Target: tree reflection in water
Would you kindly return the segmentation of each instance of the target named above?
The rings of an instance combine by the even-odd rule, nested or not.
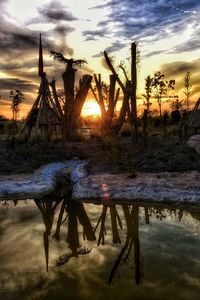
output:
[[[34,200],[41,213],[45,228],[43,236],[46,265],[46,268],[48,272],[49,252],[49,238],[51,235],[55,212],[59,209],[55,228],[55,232],[52,237],[59,241],[60,237],[61,228],[63,224],[67,224],[66,240],[68,244],[69,251],[59,257],[56,263],[56,267],[66,263],[72,258],[81,255],[85,255],[90,253],[92,249],[80,245],[80,235],[79,231],[82,227],[83,235],[83,240],[91,241],[95,241],[97,235],[97,246],[104,245],[105,243],[105,237],[107,232],[106,227],[111,227],[112,241],[115,244],[121,244],[122,240],[120,236],[120,230],[122,234],[122,218],[125,222],[125,240],[121,249],[112,267],[108,281],[111,284],[115,275],[119,269],[120,264],[126,264],[133,260],[134,262],[134,276],[136,284],[140,284],[142,275],[141,266],[141,260],[139,234],[139,220],[143,215],[146,224],[150,224],[152,216],[160,220],[165,219],[167,215],[175,216],[180,222],[185,214],[197,220],[200,219],[198,212],[190,214],[181,209],[169,209],[146,207],[142,208],[132,205],[102,205],[102,211],[98,219],[96,226],[93,227],[86,211],[83,203],[77,202],[70,199],[65,199],[53,201],[49,200]],[[107,215],[110,214],[110,219],[111,226],[109,226]],[[121,214],[118,213],[120,209]]]
[[[35,200],[35,202],[40,211],[42,215],[43,221],[45,226],[45,230],[43,234],[44,249],[45,251],[46,269],[48,273],[49,252],[49,237],[51,234],[52,227],[55,213],[56,208],[59,204],[62,201],[60,200],[54,202],[50,201],[43,201]]]

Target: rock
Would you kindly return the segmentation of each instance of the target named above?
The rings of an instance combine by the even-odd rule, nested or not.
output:
[[[22,174],[6,176],[0,176],[0,200],[4,200],[9,199],[9,200],[22,199],[35,199],[41,198],[55,191],[57,183],[57,179],[60,177],[67,177],[70,179],[71,183],[75,183],[85,175],[82,167],[84,161],[72,160],[68,161],[60,163],[53,163],[43,166],[35,171],[33,174]]]
[[[115,174],[117,175],[105,174],[91,175],[81,180],[75,184],[73,189],[72,198],[76,200],[89,202],[100,203],[132,204],[139,203],[137,204],[145,203],[158,204],[162,203],[164,204],[195,205],[200,205],[200,173],[195,171],[191,172],[177,173],[170,173],[166,172],[157,174],[151,173],[137,173],[137,178],[129,178],[128,174]]]
[[[200,155],[200,135],[194,135],[190,137],[187,143],[187,145],[191,148],[195,149],[197,153],[199,153]]]

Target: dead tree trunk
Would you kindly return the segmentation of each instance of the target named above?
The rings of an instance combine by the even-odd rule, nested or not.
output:
[[[127,113],[129,121],[130,121],[131,129],[133,124],[134,131],[133,129],[133,137],[135,142],[139,141],[138,140],[138,133],[137,112],[137,101],[136,97],[137,81],[137,51],[136,47],[137,47],[136,43],[132,43],[131,48],[131,81],[129,81],[128,77],[124,68],[121,65],[121,69],[122,69],[126,79],[126,85],[123,84],[115,70],[110,59],[109,58],[106,51],[104,51],[104,55],[106,62],[112,73],[112,74],[116,76],[116,80],[119,85],[120,86],[124,96],[123,99],[122,107],[122,111],[120,112],[120,116],[117,122],[116,132],[122,126],[124,121],[125,121],[126,113]],[[130,105],[129,102],[129,98],[130,100]]]
[[[112,133],[117,134],[119,133],[125,121],[127,111],[128,111],[129,102],[130,94],[130,85],[128,81],[127,80],[126,85],[123,84],[114,68],[110,59],[106,51],[104,51],[104,57],[108,66],[113,74],[110,77],[110,84],[108,102],[108,108],[105,113],[105,105],[101,104],[104,102],[101,90],[99,94],[99,90],[102,87],[99,87],[99,82],[96,82],[99,97],[98,98],[98,99],[95,97],[100,106],[101,110],[103,123],[107,126],[111,125],[110,126],[111,130]],[[123,97],[121,109],[118,117],[114,124],[112,122],[114,114],[114,110],[116,106],[119,96],[120,90],[119,88],[115,94],[115,92],[116,82],[119,85],[123,94]]]
[[[75,93],[74,91],[75,83],[75,75],[76,69],[67,67],[65,72],[63,74],[64,90],[65,94],[64,113],[64,139],[67,140],[72,139],[76,136],[78,127],[78,123],[82,108],[88,93],[88,91],[90,87],[92,79],[92,76],[88,75],[84,75],[81,81],[80,82],[79,89],[75,97]]]
[[[79,84],[79,90],[75,95],[75,74],[76,70],[73,66],[80,66],[87,62],[81,59],[75,60],[73,58],[67,59],[62,54],[51,50],[50,55],[57,61],[66,65],[66,69],[62,76],[63,77],[64,89],[65,98],[64,103],[63,129],[64,133],[64,141],[72,139],[76,136],[78,127],[78,123],[82,108],[88,93],[92,80],[92,76],[88,75],[84,75],[82,79]]]
[[[131,128],[132,130],[132,125],[133,121],[131,120],[135,119],[135,124],[134,128],[136,128],[136,137],[138,136],[137,131],[137,120],[136,115],[137,117],[136,96],[136,48],[135,50],[135,57],[133,54],[132,73],[132,79],[131,81],[129,80],[125,70],[121,65],[121,67],[124,73],[126,81],[126,82],[125,86],[120,79],[114,68],[110,59],[108,56],[106,51],[104,51],[104,55],[106,62],[112,73],[115,77],[116,81],[119,85],[123,93],[122,107],[121,108],[118,119],[117,118],[115,129],[115,133],[118,134],[122,127],[125,121],[126,115],[127,115],[130,122]],[[131,106],[130,108],[129,100],[131,97]],[[133,78],[135,78],[135,82],[134,80]]]
[[[136,96],[137,82],[137,56],[136,58],[137,52],[137,45],[136,43],[132,43],[131,48],[131,81],[132,85],[131,100],[131,117],[134,127],[133,137],[135,142],[138,142],[138,130],[137,113],[137,100]]]
[[[99,73],[98,77],[95,73],[94,76],[96,87],[97,92],[96,94],[95,88],[91,87],[92,92],[96,100],[99,105],[101,112],[101,130],[103,135],[109,135],[113,133],[114,129],[113,119],[116,105],[119,97],[120,89],[119,87],[116,92],[115,94],[116,82],[116,76],[114,75],[110,75],[110,81],[109,90],[107,90],[107,88],[103,82],[101,80],[101,76]]]

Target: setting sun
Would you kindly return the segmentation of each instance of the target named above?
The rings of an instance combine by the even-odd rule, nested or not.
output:
[[[90,116],[94,116],[99,117],[101,114],[101,112],[98,104],[97,104],[95,100],[87,100],[84,105],[82,111],[82,113],[81,113],[83,117]]]

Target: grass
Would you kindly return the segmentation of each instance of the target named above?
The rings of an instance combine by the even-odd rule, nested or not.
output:
[[[33,141],[27,144],[17,141],[14,146],[10,143],[6,141],[0,141],[0,173],[5,174],[28,173],[44,164],[67,160],[76,157],[80,159],[85,159],[89,160],[88,169],[91,173],[108,172],[112,173],[121,172],[128,172],[132,174],[136,171],[147,172],[158,172],[167,171],[172,172],[177,171],[184,172],[182,171],[196,170],[200,171],[200,155],[196,153],[193,149],[188,148],[185,141],[181,141],[178,135],[170,135],[166,137],[159,135],[153,134],[144,141],[141,139],[137,145],[132,143],[131,138],[127,136],[119,137],[108,136],[102,138],[94,136],[90,140],[79,139],[75,142],[67,143],[65,146],[61,143],[50,142],[46,143]]]

